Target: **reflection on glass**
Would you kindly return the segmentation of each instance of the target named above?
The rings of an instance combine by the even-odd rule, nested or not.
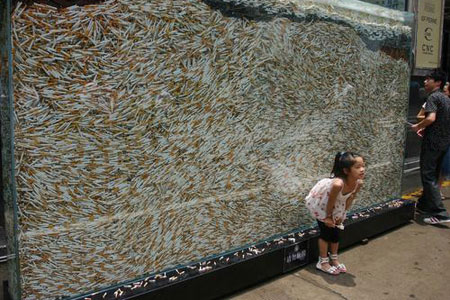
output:
[[[406,0],[363,0],[361,1],[366,2],[374,4],[383,6],[387,8],[404,11],[405,9],[406,11]]]

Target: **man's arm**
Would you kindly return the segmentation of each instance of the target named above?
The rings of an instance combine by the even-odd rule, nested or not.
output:
[[[427,114],[427,115],[422,121],[416,124],[411,126],[412,130],[416,132],[427,127],[436,121],[436,112],[431,112]]]
[[[425,111],[423,107],[422,107],[416,117],[417,119],[421,121],[422,120],[425,118]]]
[[[428,97],[428,98],[425,104],[424,110],[425,114],[425,118],[418,123],[414,125],[411,127],[413,131],[417,132],[422,130],[434,123],[436,119],[436,113],[438,109],[439,98],[437,95],[439,94],[433,94]]]

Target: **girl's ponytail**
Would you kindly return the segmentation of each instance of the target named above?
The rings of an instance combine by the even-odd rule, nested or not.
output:
[[[338,152],[335,156],[333,168],[331,172],[331,177],[341,177],[337,174],[341,173],[339,172],[342,168],[340,166],[340,162],[342,157],[344,154],[344,152]]]

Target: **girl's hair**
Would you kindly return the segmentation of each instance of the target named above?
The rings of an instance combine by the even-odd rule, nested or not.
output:
[[[351,152],[338,152],[335,157],[334,164],[333,168],[331,172],[331,176],[340,178],[345,179],[347,178],[347,174],[345,174],[344,169],[350,169],[355,163],[357,158],[362,156],[358,154]]]

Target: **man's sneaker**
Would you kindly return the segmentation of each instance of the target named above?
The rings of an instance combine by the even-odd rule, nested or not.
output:
[[[448,217],[444,217],[430,216],[432,217],[424,218],[423,220],[425,223],[433,225],[445,223],[450,223],[450,218]]]

